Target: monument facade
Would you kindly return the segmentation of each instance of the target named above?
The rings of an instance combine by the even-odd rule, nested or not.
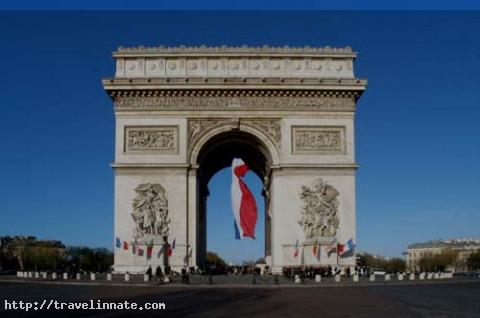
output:
[[[115,135],[115,237],[125,243],[115,250],[114,270],[118,272],[144,272],[147,267],[167,264],[177,270],[185,266],[201,266],[205,263],[206,245],[206,203],[209,191],[207,186],[210,179],[219,170],[229,166],[235,157],[242,158],[263,181],[264,211],[258,217],[265,217],[265,258],[274,272],[280,272],[284,266],[316,265],[351,266],[355,264],[355,254],[339,256],[330,249],[335,242],[344,244],[351,238],[355,243],[355,171],[354,122],[356,102],[366,88],[366,81],[355,77],[353,68],[356,55],[350,48],[232,47],[183,47],[154,47],[120,48],[113,53],[116,63],[115,77],[102,80],[104,88],[113,101],[116,122]],[[320,250],[317,254],[311,253],[314,246]]]

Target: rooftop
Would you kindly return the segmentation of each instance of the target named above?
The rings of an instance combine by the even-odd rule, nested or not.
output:
[[[121,46],[114,52],[114,56],[137,55],[178,54],[196,54],[207,55],[211,54],[218,55],[216,54],[226,55],[230,54],[237,55],[249,55],[253,54],[258,55],[308,55],[312,54],[317,56],[320,55],[342,55],[346,57],[355,57],[356,53],[352,51],[351,47],[339,47],[339,48],[327,46],[321,47],[315,47],[305,46],[301,47],[281,46],[276,47],[267,45],[261,46],[249,46],[245,45],[239,46],[228,46],[224,45],[220,46],[186,46],[183,45],[179,46],[160,46],[148,47],[144,46],[132,47],[125,47]]]
[[[432,240],[427,242],[417,243],[412,244],[407,247],[407,249],[411,249],[434,248],[455,247],[476,246],[480,246],[480,238],[455,238],[457,239],[437,240]]]
[[[284,46],[280,47],[262,46],[257,47],[243,46],[180,46],[174,47],[164,46],[148,47],[140,46],[138,47],[120,47],[112,54],[116,60],[116,69],[115,78],[163,78],[180,79],[189,78],[196,79],[218,79],[233,78],[249,80],[270,78],[283,79],[347,79],[354,80],[354,61],[357,55],[350,47],[334,48],[329,46],[321,47],[296,47]],[[357,86],[366,86],[362,84]]]

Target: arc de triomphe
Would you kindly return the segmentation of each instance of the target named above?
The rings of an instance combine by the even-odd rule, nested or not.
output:
[[[232,47],[187,47],[119,48],[113,55],[116,61],[116,76],[102,80],[104,88],[113,101],[116,121],[114,170],[115,174],[115,235],[122,243],[115,251],[114,270],[120,272],[144,272],[148,265],[162,265],[166,261],[176,270],[184,266],[203,266],[206,252],[206,202],[208,195],[207,181],[218,171],[230,165],[233,157],[241,157],[264,182],[265,213],[259,213],[259,217],[265,217],[265,257],[273,272],[279,272],[285,266],[314,265],[332,265],[351,266],[355,264],[355,253],[338,257],[336,253],[327,253],[335,241],[343,244],[351,238],[355,243],[355,188],[354,119],[356,102],[366,87],[366,81],[354,77],[353,64],[356,54],[350,48]],[[174,242],[176,246],[171,257],[166,258],[164,244]],[[320,252],[315,256],[312,249],[320,245]]]

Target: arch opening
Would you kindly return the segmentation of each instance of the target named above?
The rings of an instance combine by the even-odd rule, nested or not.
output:
[[[268,211],[269,205],[269,187],[270,171],[272,164],[272,157],[267,146],[256,136],[250,133],[238,130],[234,130],[221,133],[211,138],[202,146],[198,154],[196,164],[198,165],[197,178],[197,264],[202,267],[205,265],[207,249],[207,201],[210,194],[209,185],[210,180],[220,171],[231,166],[233,158],[241,158],[248,166],[251,171],[260,179],[261,184],[261,196],[263,200],[257,200],[258,219],[264,217],[264,222],[258,222],[257,225],[264,223],[264,251],[263,255],[265,259],[271,254],[270,247],[271,237],[270,230],[270,219]],[[230,202],[230,181],[223,180],[222,187],[228,188],[228,202]],[[223,212],[228,213],[232,220],[231,227],[233,236],[233,219],[230,204]],[[262,216],[262,209],[264,212]]]

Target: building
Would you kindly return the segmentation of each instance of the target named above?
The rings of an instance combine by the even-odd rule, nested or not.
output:
[[[355,255],[338,256],[327,252],[327,247],[336,242],[344,244],[351,239],[356,243],[355,178],[356,172],[354,127],[356,103],[366,88],[366,81],[354,75],[354,61],[357,55],[351,48],[313,47],[205,47],[160,47],[119,48],[114,54],[116,66],[114,76],[103,80],[104,89],[113,102],[116,125],[114,170],[115,174],[115,255],[114,268],[116,272],[144,272],[148,266],[169,265],[176,271],[186,266],[204,266],[206,253],[206,203],[209,195],[208,182],[215,173],[231,165],[233,158],[241,158],[263,181],[264,211],[259,211],[259,217],[265,217],[265,261],[274,272],[281,272],[284,266],[325,265],[355,266]],[[169,257],[165,256],[169,245],[175,241],[175,252]],[[319,245],[320,257],[313,256],[312,249]]]
[[[414,271],[420,270],[419,265],[420,260],[425,257],[430,257],[448,251],[453,251],[456,255],[456,262],[447,270],[456,271],[466,271],[467,269],[466,262],[470,254],[479,250],[480,250],[480,238],[464,238],[462,239],[434,240],[422,243],[416,243],[408,246],[405,253],[406,257],[406,264],[408,269]]]

